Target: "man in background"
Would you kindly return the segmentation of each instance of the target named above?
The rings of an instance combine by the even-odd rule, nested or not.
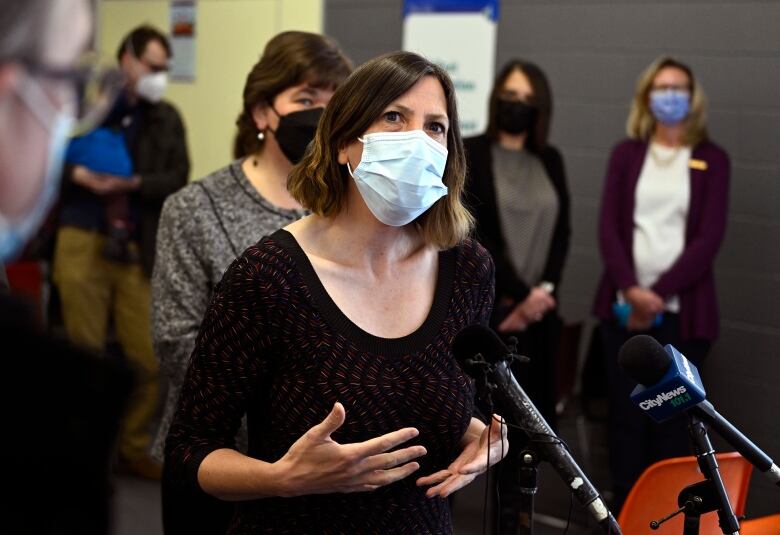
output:
[[[167,37],[153,27],[141,26],[129,33],[118,46],[117,58],[125,79],[125,85],[113,108],[101,126],[121,134],[132,162],[132,173],[128,176],[117,176],[97,169],[89,163],[68,163],[65,168],[63,194],[53,264],[53,280],[59,292],[65,328],[72,342],[96,351],[105,351],[110,325],[123,353],[136,369],[138,384],[122,427],[119,445],[119,467],[122,472],[158,480],[161,468],[149,458],[150,422],[157,411],[159,394],[159,374],[150,336],[150,275],[153,264],[157,226],[163,202],[170,194],[187,184],[189,165],[183,122],[174,107],[161,99],[166,87],[171,50]]]
[[[109,462],[123,408],[131,388],[131,375],[125,367],[115,361],[94,357],[45,335],[25,304],[0,291],[0,352],[3,369],[0,375],[0,415],[3,425],[0,456],[4,461],[2,480],[8,497],[0,501],[0,533],[104,534],[109,532],[111,490],[109,478]],[[88,0],[0,0],[0,265],[15,259],[43,220],[59,189],[61,159],[74,119],[91,115],[81,89],[88,87],[95,71],[77,67],[91,40],[94,13]]]

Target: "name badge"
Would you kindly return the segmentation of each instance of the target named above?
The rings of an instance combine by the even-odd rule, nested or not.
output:
[[[690,158],[689,163],[689,168],[702,171],[706,171],[708,168],[707,162],[703,160]]]

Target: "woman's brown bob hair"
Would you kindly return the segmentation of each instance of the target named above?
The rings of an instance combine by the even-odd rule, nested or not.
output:
[[[708,138],[706,126],[706,98],[702,88],[695,78],[690,67],[674,58],[667,56],[663,56],[658,58],[642,72],[638,80],[627,123],[627,133],[630,138],[646,141],[650,139],[655,129],[656,121],[649,107],[649,97],[656,76],[663,68],[674,68],[685,72],[689,80],[689,88],[691,100],[690,110],[688,116],[685,120],[686,130],[684,141],[687,145],[693,146]]]
[[[314,141],[310,145],[303,160],[292,169],[287,187],[295,199],[314,213],[325,217],[337,214],[344,204],[351,178],[346,167],[338,163],[338,150],[353,142],[381,117],[386,108],[425,76],[433,76],[440,82],[447,102],[447,113],[450,125],[447,134],[448,155],[443,180],[449,192],[415,221],[425,241],[441,249],[453,247],[467,237],[474,221],[462,202],[466,171],[464,151],[458,121],[455,92],[452,82],[444,69],[421,56],[410,52],[394,52],[371,60],[359,67],[335,92],[320,121]]]
[[[546,75],[536,64],[520,59],[513,59],[504,65],[495,80],[489,100],[488,121],[486,135],[492,140],[498,140],[498,103],[506,81],[512,73],[516,70],[524,74],[528,79],[533,90],[532,100],[526,104],[534,106],[537,110],[533,126],[529,129],[527,144],[528,149],[537,154],[541,154],[547,145],[553,107],[552,102],[552,93]]]
[[[278,34],[268,42],[261,57],[248,74],[243,93],[243,108],[236,121],[238,129],[234,142],[234,158],[241,158],[259,151],[263,142],[257,138],[258,130],[252,116],[252,109],[259,104],[272,104],[275,97],[287,88],[307,82],[311,87],[334,89],[347,78],[352,69],[351,63],[331,39],[319,34],[297,31],[289,31]]]

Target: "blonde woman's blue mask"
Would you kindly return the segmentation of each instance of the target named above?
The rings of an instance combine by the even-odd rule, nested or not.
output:
[[[414,220],[431,207],[434,203],[447,194],[448,189],[442,181],[447,159],[447,149],[420,130],[403,132],[380,132],[367,134],[359,139],[364,145],[360,164],[353,170],[347,162],[348,169],[369,209],[378,220],[389,226],[403,226]]]
[[[652,113],[656,120],[662,124],[670,126],[678,124],[684,120],[688,115],[690,110],[690,94],[686,91],[682,91],[671,89],[664,89],[662,90],[653,90],[650,94],[650,99],[649,106]]]

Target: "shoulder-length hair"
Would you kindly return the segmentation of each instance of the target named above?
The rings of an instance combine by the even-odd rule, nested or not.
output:
[[[534,63],[520,59],[513,59],[504,65],[496,77],[489,99],[488,121],[486,135],[494,142],[498,137],[498,101],[506,81],[516,69],[527,77],[533,90],[533,98],[528,104],[535,106],[537,110],[534,124],[529,130],[526,145],[530,151],[539,154],[546,148],[549,134],[550,123],[553,109],[552,100],[552,93],[545,73]]]
[[[253,108],[259,104],[270,104],[277,95],[289,87],[304,83],[316,88],[334,89],[351,73],[352,65],[333,40],[320,34],[298,31],[287,31],[277,35],[268,42],[259,60],[252,68],[247,77],[243,92],[243,107],[236,121],[238,129],[234,141],[233,154],[236,159],[258,152],[264,142],[258,139],[258,131],[252,115]]]
[[[346,167],[338,163],[338,152],[361,136],[383,113],[388,105],[401,96],[425,76],[433,76],[440,82],[446,99],[447,113],[450,125],[447,134],[448,155],[443,180],[449,192],[414,222],[426,242],[442,249],[453,247],[467,237],[473,225],[473,218],[462,202],[466,171],[465,156],[459,126],[454,87],[445,70],[418,54],[407,52],[394,52],[373,59],[359,67],[335,92],[320,121],[314,141],[310,145],[302,161],[294,167],[289,177],[288,188],[293,197],[314,213],[326,217],[339,213],[346,199],[350,177]]]
[[[662,69],[671,67],[685,72],[689,80],[689,89],[691,96],[691,104],[688,116],[685,120],[686,130],[684,142],[692,146],[708,138],[706,126],[706,98],[703,89],[694,76],[689,66],[670,56],[661,56],[643,71],[638,79],[626,127],[627,133],[630,138],[646,141],[650,139],[656,126],[656,121],[649,107],[649,97],[655,77]]]

